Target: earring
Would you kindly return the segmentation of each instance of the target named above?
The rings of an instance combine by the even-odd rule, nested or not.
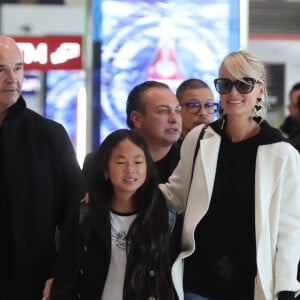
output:
[[[220,110],[219,126],[221,130],[223,130],[226,122],[226,116],[223,112],[223,109],[222,111]]]
[[[104,178],[106,182],[108,179],[108,175],[105,175]]]
[[[262,111],[262,107],[260,103],[262,99],[261,98],[257,98],[257,103],[254,107],[254,114],[253,119],[259,126],[263,120],[262,115],[261,117]]]

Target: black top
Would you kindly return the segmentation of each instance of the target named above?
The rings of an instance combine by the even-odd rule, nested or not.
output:
[[[180,159],[180,144],[181,143],[178,142],[174,143],[170,149],[170,150],[167,155],[160,160],[156,162],[155,161],[156,168],[157,166],[158,177],[159,183],[163,183],[167,182],[169,177],[172,173],[173,171],[176,167]]]
[[[285,134],[288,136],[289,136],[294,132],[299,129],[300,129],[300,124],[294,121],[291,116],[288,116],[284,121],[280,127],[280,130]]]
[[[13,257],[13,294],[11,299],[41,299],[45,281],[53,276],[53,270],[57,256],[56,228],[59,227],[61,235],[60,241],[64,239],[65,223],[72,207],[79,213],[79,203],[85,194],[82,185],[82,176],[71,141],[62,125],[56,122],[45,118],[27,108],[24,100],[21,96],[8,110],[8,114],[2,125],[2,164],[1,169],[5,191],[7,203],[1,203],[9,206],[9,212],[4,210],[1,217],[6,213],[10,223],[12,234],[8,234],[11,238],[14,250],[10,252]],[[9,238],[5,238],[2,230],[2,237],[1,249]],[[1,200],[4,190],[1,188]],[[9,223],[2,220],[2,224]],[[75,232],[77,226],[73,226]],[[4,230],[10,230],[6,226]]]
[[[254,287],[254,278],[256,274],[255,218],[254,190],[255,182],[255,166],[257,149],[259,145],[273,143],[284,139],[278,130],[270,127],[266,122],[263,123],[260,133],[249,139],[235,143],[231,142],[219,127],[217,121],[210,125],[221,137],[221,141],[213,192],[208,212],[197,226],[195,231],[196,251],[185,260],[184,285],[184,290],[205,296],[237,298],[244,299],[253,299]]]
[[[300,152],[300,124],[294,121],[291,117],[292,116],[288,116],[284,121],[280,128],[285,135],[286,133],[289,142]]]
[[[6,188],[4,172],[4,165],[3,142],[3,130],[0,126],[0,189],[1,193],[0,202],[0,210],[1,214],[0,221],[0,235],[2,239],[2,245],[0,248],[0,282],[10,281],[12,278],[12,261],[13,257],[12,256],[13,250],[12,241],[11,236],[12,238],[12,232],[10,218],[10,211],[7,191]]]
[[[295,130],[289,135],[288,140],[298,151],[300,154],[300,127],[296,130]]]

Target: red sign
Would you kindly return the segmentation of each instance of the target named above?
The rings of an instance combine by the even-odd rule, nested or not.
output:
[[[42,36],[38,37],[34,36],[19,36],[14,38],[18,44],[19,47],[23,53],[24,65],[25,70],[40,70],[44,71],[51,70],[77,70],[82,69],[82,36]]]

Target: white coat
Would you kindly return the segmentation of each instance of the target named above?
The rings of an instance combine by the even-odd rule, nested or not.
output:
[[[255,300],[274,300],[279,291],[300,291],[300,285],[297,279],[297,268],[300,257],[300,155],[288,142],[278,142],[271,144],[258,146],[255,173],[255,218],[257,261],[257,275],[255,279]],[[197,140],[203,125],[199,125],[191,131],[184,140],[181,150],[181,160],[166,184],[161,184],[160,188],[171,206],[179,212],[185,211],[185,216],[183,224],[181,252],[178,256],[172,268],[172,275],[175,287],[180,300],[184,300],[183,291],[183,259],[191,255],[195,250],[194,232],[197,225],[208,210],[213,189],[221,138],[211,127],[207,128],[204,136],[200,143],[200,148],[195,162],[193,179],[190,186],[193,158]]]

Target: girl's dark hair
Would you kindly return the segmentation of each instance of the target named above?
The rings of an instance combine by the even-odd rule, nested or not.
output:
[[[109,210],[109,204],[113,195],[113,188],[110,180],[105,178],[104,174],[108,170],[108,166],[112,152],[120,142],[127,139],[143,150],[146,160],[147,169],[145,183],[133,194],[133,203],[138,213],[128,232],[126,279],[124,293],[131,299],[147,299],[150,297],[157,299],[173,299],[173,290],[170,272],[170,260],[169,243],[170,235],[168,223],[168,211],[166,203],[159,190],[155,166],[150,155],[147,145],[143,138],[133,131],[125,129],[121,129],[113,132],[105,139],[96,152],[94,159],[95,172],[90,188],[90,198],[91,212],[96,211],[98,206],[105,207]]]

